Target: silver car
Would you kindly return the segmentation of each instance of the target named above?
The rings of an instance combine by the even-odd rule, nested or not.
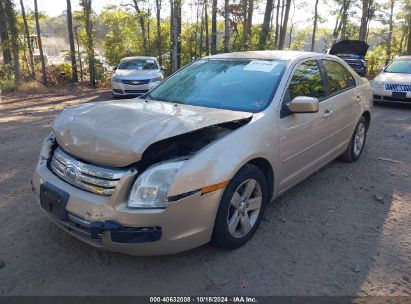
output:
[[[159,84],[163,79],[163,68],[159,66],[156,58],[152,57],[137,56],[135,57],[127,57],[121,60],[120,64],[115,67],[115,72],[112,76],[111,82],[112,84],[112,94],[114,98],[118,97],[133,96],[138,96],[148,92],[150,90]]]
[[[373,100],[377,103],[382,102],[411,103],[411,56],[402,56],[395,59],[378,75],[375,78],[372,82]]]
[[[172,253],[190,249],[211,241],[222,248],[233,249],[245,244],[254,234],[261,221],[267,203],[290,189],[319,169],[338,157],[351,162],[360,158],[365,144],[367,131],[370,125],[372,99],[370,82],[358,76],[341,58],[324,54],[283,51],[259,51],[216,55],[201,59],[182,69],[140,99],[91,103],[65,109],[53,123],[53,131],[45,141],[34,173],[33,184],[39,204],[52,221],[77,238],[98,248],[138,255],[155,255]]]

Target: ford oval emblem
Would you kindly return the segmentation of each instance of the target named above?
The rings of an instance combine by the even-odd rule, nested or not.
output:
[[[64,173],[64,175],[74,180],[77,180],[79,178],[80,174],[79,170],[74,166],[73,165],[69,165],[65,168]]]

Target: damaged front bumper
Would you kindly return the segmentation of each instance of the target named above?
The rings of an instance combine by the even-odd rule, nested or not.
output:
[[[42,208],[51,220],[73,236],[95,247],[133,255],[158,255],[175,253],[197,247],[208,242],[211,238],[216,214],[223,189],[204,194],[197,192],[171,203],[165,209],[132,209],[127,207],[128,194],[136,176],[135,170],[130,170],[121,178],[112,195],[105,196],[80,189],[64,181],[55,175],[49,168],[46,160],[47,154],[40,159],[33,177],[33,189],[39,204],[43,188],[48,189],[52,188],[67,194],[63,215],[43,205]]]

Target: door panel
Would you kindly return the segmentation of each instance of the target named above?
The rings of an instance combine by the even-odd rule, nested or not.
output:
[[[279,191],[282,192],[292,186],[307,175],[311,173],[329,159],[330,155],[331,141],[330,136],[333,132],[330,128],[330,123],[335,110],[333,101],[326,99],[326,93],[324,79],[316,60],[309,60],[302,63],[295,69],[284,98],[279,123],[280,135],[280,172],[278,173],[279,179]],[[318,113],[291,113],[286,111],[286,104],[297,96],[306,96],[318,98],[320,101]]]
[[[330,156],[331,141],[330,136],[330,122],[333,116],[326,114],[332,111],[332,101],[326,100],[320,102],[319,113],[293,114],[282,119],[280,130],[281,134],[280,143],[280,155],[281,165],[279,190],[283,191],[287,189],[322,165],[329,160]]]
[[[327,80],[327,81],[331,96],[329,98],[333,105],[334,110],[331,127],[333,131],[332,148],[335,152],[337,154],[344,150],[351,138],[357,119],[358,107],[360,107],[361,99],[359,89],[355,87],[355,81],[352,75],[338,62],[330,60],[323,60],[323,65]]]

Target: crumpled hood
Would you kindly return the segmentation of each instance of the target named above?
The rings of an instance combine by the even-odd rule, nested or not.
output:
[[[153,101],[145,101],[138,99],[119,101],[111,101],[86,104],[65,109],[53,122],[53,129],[55,133],[57,142],[64,150],[85,161],[95,164],[117,167],[123,167],[140,160],[143,153],[152,143],[171,137],[206,127],[222,123],[252,117],[251,113],[217,109]]]
[[[387,73],[383,72],[379,74],[374,80],[379,81],[392,83],[399,84],[411,84],[411,74],[393,73]]]

